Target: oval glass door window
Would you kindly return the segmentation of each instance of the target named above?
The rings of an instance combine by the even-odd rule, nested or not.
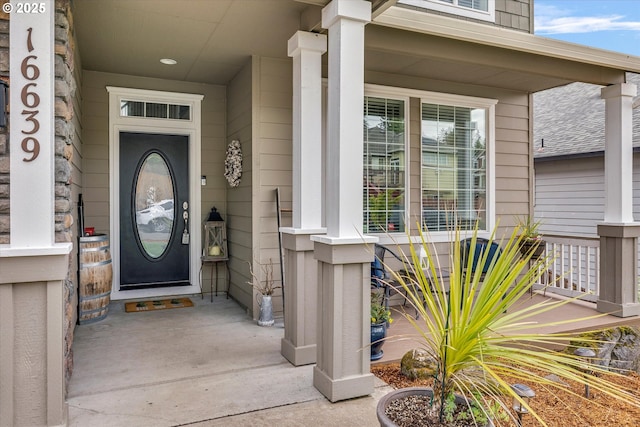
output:
[[[138,238],[147,255],[152,258],[159,258],[167,249],[175,222],[174,207],[173,177],[165,160],[159,153],[155,152],[149,154],[143,161],[135,181],[134,206]]]

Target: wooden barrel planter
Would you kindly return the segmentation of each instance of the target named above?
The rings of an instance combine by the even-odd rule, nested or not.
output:
[[[108,236],[103,234],[99,234],[94,236],[80,237],[79,252],[79,265],[78,324],[85,324],[95,322],[103,319],[107,316],[112,286],[112,263],[110,251],[110,244]]]

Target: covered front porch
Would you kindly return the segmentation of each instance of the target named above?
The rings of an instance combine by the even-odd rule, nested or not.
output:
[[[75,371],[68,391],[72,425],[91,425],[82,416],[112,417],[103,424],[178,425],[225,418],[309,401],[326,403],[313,386],[333,402],[376,393],[368,356],[368,271],[372,256],[365,244],[384,239],[384,233],[364,229],[363,181],[376,175],[377,165],[399,172],[389,189],[403,191],[403,205],[383,212],[401,214],[405,225],[426,218],[435,192],[422,191],[429,174],[422,161],[434,143],[421,129],[432,121],[427,111],[461,109],[458,131],[464,136],[462,150],[471,151],[472,111],[482,112],[484,152],[478,160],[477,206],[471,187],[463,187],[465,211],[484,210],[485,233],[503,216],[502,229],[511,228],[510,217],[532,213],[531,93],[578,80],[606,86],[608,182],[607,243],[628,248],[639,232],[625,204],[632,197],[626,159],[631,151],[627,129],[635,87],[625,82],[624,71],[640,71],[636,59],[538,38],[531,34],[402,7],[394,1],[326,0],[183,2],[178,11],[172,3],[74,1],[60,1],[60,11],[47,10],[49,32],[41,44],[52,51],[60,33],[69,38],[55,48],[57,62],[39,88],[69,88],[42,98],[50,110],[40,112],[63,142],[40,153],[39,160],[62,166],[53,173],[25,160],[21,150],[11,150],[10,245],[0,250],[4,268],[16,274],[1,274],[4,312],[21,314],[15,324],[3,321],[7,337],[38,337],[41,349],[32,366],[47,367],[47,379],[22,367],[23,354],[33,356],[31,349],[10,342],[2,377],[11,379],[5,413],[20,418],[44,407],[38,422],[56,426],[66,423],[66,379],[74,356],[67,351],[75,337]],[[155,104],[148,93],[205,95],[189,129],[188,166],[188,204],[180,199],[174,243],[188,246],[189,280],[195,289],[202,251],[201,224],[212,206],[218,207],[228,226],[230,295],[251,312],[256,310],[255,291],[248,283],[250,265],[278,258],[278,231],[285,233],[286,335],[259,334],[241,308],[235,312],[249,328],[208,318],[226,312],[200,302],[181,328],[179,310],[148,314],[135,320],[114,308],[107,321],[74,328],[76,295],[75,202],[84,193],[86,222],[112,238],[114,271],[119,272],[122,244],[128,236],[120,234],[117,199],[131,196],[119,182],[118,134],[143,130],[139,124],[125,129],[111,119],[143,121],[142,116],[125,116],[110,96],[109,87],[146,95],[131,102]],[[365,174],[363,129],[364,97],[391,105],[399,114],[389,133],[394,156],[370,156]],[[226,147],[239,140],[245,156],[241,186],[229,188],[223,174]],[[634,315],[640,308],[636,297],[629,298],[628,268],[603,300]],[[42,267],[41,255],[61,257],[55,241],[64,241],[64,269],[59,276],[24,274]],[[26,59],[26,31],[17,32],[18,14],[11,17],[12,67]],[[291,226],[277,230],[274,188],[283,188],[283,202],[292,206]],[[628,258],[612,257],[606,271],[623,271]],[[18,101],[20,70],[12,68],[14,103]],[[46,198],[30,190],[38,171],[38,187],[47,190]],[[179,58],[178,66],[166,69],[157,60]],[[40,314],[36,334],[28,319],[33,311]],[[162,117],[144,116],[146,131],[160,132],[146,121]],[[39,394],[26,405],[21,391]],[[39,307],[35,308],[29,292],[38,292]],[[386,111],[373,118],[386,124]],[[403,231],[396,219],[386,224]],[[362,424],[361,418],[338,425]],[[441,244],[446,244],[446,230],[441,230]],[[152,296],[170,293],[164,287]],[[161,104],[175,105],[163,97]]]
[[[308,425],[322,417],[326,425],[375,425],[375,404],[390,388],[376,378],[373,393],[368,397],[331,404],[313,387],[313,365],[294,367],[280,353],[280,341],[284,335],[282,319],[272,328],[259,327],[234,301],[219,296],[212,302],[193,294],[194,307],[141,313],[124,313],[124,302],[111,302],[109,318],[101,322],[77,327],[74,345],[75,366],[69,389],[69,426],[102,425],[169,426],[182,425],[223,426],[236,425],[270,425],[291,426]],[[400,305],[394,307],[395,321],[389,331],[389,337],[383,348],[384,356],[379,363],[397,360],[407,351],[420,345],[410,338],[414,331],[408,321],[398,313],[404,308]],[[598,329],[623,324],[640,324],[640,318],[604,317],[565,326],[562,330]],[[576,302],[540,321],[582,318],[597,314],[594,303]],[[521,303],[528,304],[548,298],[538,293],[531,298],[525,297]]]

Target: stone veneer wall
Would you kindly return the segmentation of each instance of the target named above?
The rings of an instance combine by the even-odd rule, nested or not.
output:
[[[77,131],[74,119],[74,100],[76,89],[76,82],[74,76],[75,38],[73,30],[73,22],[71,8],[71,0],[56,0],[55,31],[55,238],[56,242],[75,242],[76,238],[72,228],[74,224],[74,206],[71,189],[72,175],[73,140]],[[77,250],[70,255],[70,266],[65,284],[65,328],[65,371],[67,382],[71,375],[73,366],[72,344],[77,312],[75,285],[75,263],[71,261]]]
[[[71,187],[71,177],[73,148],[72,144],[76,131],[74,121],[74,105],[73,100],[75,93],[74,64],[74,53],[75,49],[70,0],[56,0],[55,29],[55,242],[71,242],[75,240],[72,228],[74,223]],[[0,129],[0,244],[10,244],[10,193],[9,128]],[[73,253],[70,257],[70,266],[65,285],[65,370],[67,381],[71,374],[73,364],[72,349],[73,333],[76,319],[75,276],[72,259]],[[10,83],[9,68],[9,15],[0,12],[0,78]]]
[[[0,244],[8,244],[10,227],[9,210],[10,203],[9,198],[9,149],[8,126],[4,128],[0,128]],[[0,79],[9,82],[9,16],[0,11]],[[0,115],[4,108],[0,106]],[[0,3],[5,3],[5,0]]]

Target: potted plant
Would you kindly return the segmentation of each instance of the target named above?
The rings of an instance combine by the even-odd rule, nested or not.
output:
[[[249,263],[249,270],[252,280],[248,282],[251,286],[259,292],[256,296],[257,302],[260,308],[257,324],[261,326],[272,326],[275,322],[273,312],[273,308],[272,297],[276,289],[281,287],[275,285],[273,273],[273,264],[271,258],[267,264],[261,264],[262,274],[262,278],[255,274],[251,263]]]
[[[519,247],[522,255],[525,256],[529,253],[532,252],[531,260],[536,261],[544,254],[546,247],[546,243],[539,232],[539,228],[542,222],[541,220],[535,221],[529,215],[516,218],[516,228],[521,241]]]
[[[387,328],[393,321],[390,310],[386,309],[383,303],[384,294],[375,291],[371,293],[371,353],[370,360],[374,361],[383,358],[383,353],[382,348],[386,334]]]
[[[519,395],[520,387],[510,383],[525,383],[539,392],[552,393],[554,389],[564,389],[563,381],[550,381],[547,374],[582,384],[640,407],[640,398],[632,391],[621,388],[601,374],[616,375],[597,365],[591,366],[592,376],[584,376],[584,362],[573,354],[544,350],[550,345],[568,346],[573,335],[569,333],[540,333],[541,329],[556,324],[552,322],[541,324],[531,321],[532,317],[570,303],[572,299],[561,300],[549,299],[525,307],[518,303],[545,269],[529,265],[532,252],[522,255],[519,248],[520,239],[515,228],[510,236],[499,241],[502,251],[485,272],[478,269],[473,274],[462,274],[460,242],[460,233],[456,232],[450,247],[448,281],[441,276],[434,247],[427,242],[424,234],[420,232],[421,244],[409,243],[409,255],[404,255],[406,267],[412,269],[412,275],[394,274],[394,278],[406,291],[408,300],[420,314],[419,320],[405,313],[408,321],[415,329],[422,348],[428,352],[434,366],[433,387],[395,390],[380,400],[377,407],[377,415],[381,426],[396,426],[394,407],[404,407],[398,412],[414,420],[413,425],[452,426],[492,425],[490,420],[505,414],[519,426],[518,415],[529,414],[542,426],[546,423],[529,404],[529,398]],[[425,274],[421,266],[419,245],[426,251],[429,268]],[[468,420],[455,420],[458,424],[445,424],[459,413]],[[471,251],[476,250],[477,228],[472,234]],[[486,262],[489,250],[480,255],[482,264]],[[517,416],[511,408],[522,408]],[[552,262],[545,258],[536,264]],[[495,241],[494,231],[488,241]],[[574,319],[578,323],[586,319]],[[420,403],[414,403],[417,395]]]

